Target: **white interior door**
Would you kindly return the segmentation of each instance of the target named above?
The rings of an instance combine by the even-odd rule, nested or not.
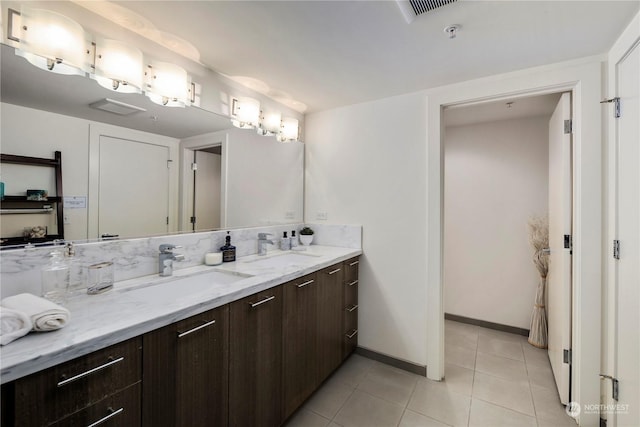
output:
[[[108,234],[126,237],[160,234],[166,234],[168,230],[169,202],[169,171],[168,167],[169,147],[102,135],[99,141],[99,182],[98,229],[99,235]]]
[[[616,263],[616,285],[617,289],[616,316],[617,333],[616,340],[616,376],[619,381],[619,394],[617,416],[617,426],[640,426],[640,252],[640,47],[637,43],[629,54],[617,66],[617,86],[622,112],[621,118],[616,119],[617,135],[617,199],[616,203],[617,237],[620,243],[620,252],[619,259]]]
[[[563,93],[549,122],[549,232],[550,260],[547,281],[548,339],[548,353],[561,402],[567,405],[570,395],[570,364],[564,362],[564,350],[571,350],[571,249],[566,241],[572,234],[572,141],[571,132],[565,133],[565,121],[571,120],[571,93]]]

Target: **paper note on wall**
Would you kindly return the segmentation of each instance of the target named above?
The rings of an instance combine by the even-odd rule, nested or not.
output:
[[[64,209],[86,209],[87,201],[87,196],[63,196],[63,205]]]

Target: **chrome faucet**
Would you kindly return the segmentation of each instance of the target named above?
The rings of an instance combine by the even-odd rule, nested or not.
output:
[[[258,236],[258,255],[265,255],[267,254],[267,250],[266,245],[269,244],[274,245],[274,241],[267,239],[267,236],[271,236],[273,234],[267,233],[259,233]]]
[[[180,254],[176,254],[172,251],[182,247],[170,244],[161,244],[159,247],[160,254],[159,257],[159,276],[171,276],[173,273],[173,261],[180,261],[184,260],[184,255]]]

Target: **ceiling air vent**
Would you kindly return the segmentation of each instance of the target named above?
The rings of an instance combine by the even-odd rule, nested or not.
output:
[[[428,12],[454,2],[457,0],[396,0],[404,16],[407,23],[411,23],[416,17],[424,13]]]
[[[108,98],[106,98],[89,104],[90,107],[101,110],[120,115],[128,115],[140,112],[145,112],[147,109],[115,100]]]

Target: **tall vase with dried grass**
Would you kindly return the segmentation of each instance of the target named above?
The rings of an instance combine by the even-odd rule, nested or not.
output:
[[[545,307],[545,295],[546,281],[549,264],[549,234],[548,217],[544,216],[531,217],[528,223],[529,241],[534,250],[533,258],[533,262],[537,269],[540,276],[536,297],[531,320],[528,342],[533,346],[544,349],[548,347],[548,336],[547,321]]]

